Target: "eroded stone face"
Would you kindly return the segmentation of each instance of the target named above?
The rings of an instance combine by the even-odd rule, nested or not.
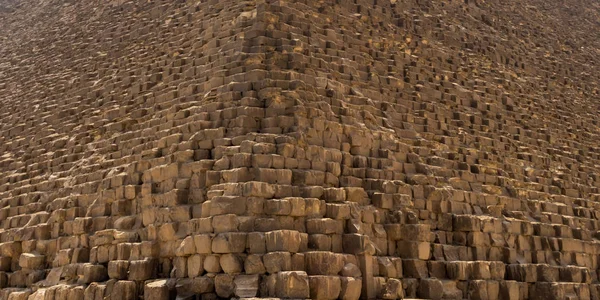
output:
[[[528,0],[518,7],[504,1],[324,1],[86,1],[59,3],[0,2],[0,295],[0,299],[118,299],[227,298],[404,299],[598,299],[598,192],[597,117],[593,111],[598,95],[597,48],[597,4],[579,0],[567,9],[556,3]]]

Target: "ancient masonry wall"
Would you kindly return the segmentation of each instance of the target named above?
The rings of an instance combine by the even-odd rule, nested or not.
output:
[[[41,47],[32,58],[39,68],[16,69],[13,79],[0,83],[7,108],[0,112],[0,299],[153,299],[198,299],[266,297],[336,299],[380,298],[477,299],[598,299],[598,195],[596,136],[592,131],[572,137],[557,115],[531,116],[544,113],[534,81],[518,82],[508,73],[482,68],[482,63],[407,36],[406,32],[421,32],[447,44],[470,48],[525,70],[536,65],[521,65],[498,45],[424,21],[407,18],[407,8],[395,1],[231,1],[169,1],[154,3],[117,2],[103,13],[90,29],[102,33],[76,44],[58,40],[58,49],[77,49],[60,63],[45,62],[49,49]],[[567,138],[579,152],[552,147],[557,138]],[[575,126],[596,129],[583,114]],[[460,12],[465,4],[448,3],[446,10]]]

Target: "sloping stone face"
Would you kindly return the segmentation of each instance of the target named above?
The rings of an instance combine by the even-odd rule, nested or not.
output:
[[[101,1],[0,3],[0,94],[0,299],[99,299],[244,298],[391,299],[408,298],[447,299],[598,299],[598,204],[597,117],[587,105],[598,99],[598,74],[579,46],[581,31],[573,31],[570,41],[560,42],[564,30],[537,28],[552,37],[527,36],[528,20],[517,30],[510,21],[525,15],[538,21],[537,0],[523,11],[513,11],[511,4],[474,2],[414,3],[407,1]],[[598,8],[591,3],[582,20],[596,16]],[[586,46],[597,52],[598,41],[592,37]]]

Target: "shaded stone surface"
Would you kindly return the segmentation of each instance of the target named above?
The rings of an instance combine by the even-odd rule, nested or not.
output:
[[[364,298],[499,299],[598,299],[599,212],[598,111],[599,4],[590,0],[577,0],[570,4],[542,1],[398,1],[394,0],[320,1],[66,1],[0,1],[0,299],[210,299],[230,297],[352,299]]]

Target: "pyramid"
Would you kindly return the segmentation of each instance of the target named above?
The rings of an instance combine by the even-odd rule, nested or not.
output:
[[[114,1],[0,0],[0,300],[102,299],[144,300],[241,298],[348,299],[599,299],[600,138],[599,111],[600,4],[591,0],[577,0],[570,3],[539,1],[303,0]]]

